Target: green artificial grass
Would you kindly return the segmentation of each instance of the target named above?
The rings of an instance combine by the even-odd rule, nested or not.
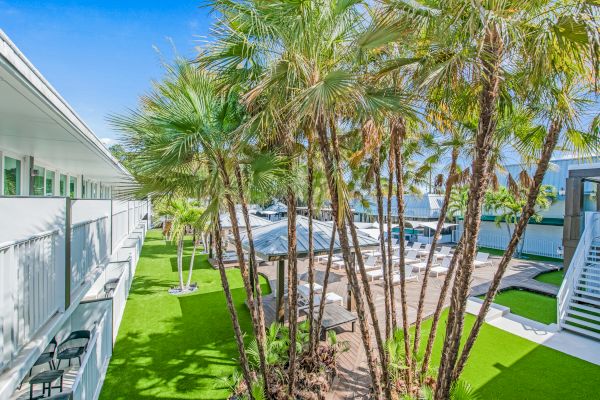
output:
[[[557,302],[556,298],[524,290],[510,289],[498,293],[494,299],[494,303],[509,307],[512,313],[533,320],[546,324],[556,323]],[[484,299],[484,296],[479,297]]]
[[[539,281],[542,282],[548,283],[556,286],[560,286],[562,283],[564,276],[563,270],[555,270],[557,271],[547,272],[543,273],[535,277],[534,279]]]
[[[600,366],[579,359],[527,340],[484,323],[461,378],[472,386],[480,400],[495,400],[506,399],[535,400],[592,399],[598,396],[597,388],[600,384]],[[439,363],[447,314],[446,311],[439,326],[434,349],[433,364]],[[426,320],[423,326],[423,337],[421,350],[423,353],[431,325],[431,320]],[[475,320],[474,316],[466,314],[464,338],[468,334]]]
[[[198,282],[198,292],[178,297],[167,293],[168,289],[178,283],[176,264],[176,247],[162,240],[160,231],[149,231],[143,248],[114,349],[100,397],[104,400],[127,399],[225,399],[228,394],[228,389],[221,379],[230,376],[238,367],[238,352],[221,282],[219,272],[209,265],[206,255],[196,254],[192,281]],[[239,269],[229,269],[227,274],[242,329],[247,333],[247,340],[251,335],[250,315],[244,303],[245,294]],[[188,242],[184,259],[185,279],[189,265],[191,246]],[[267,281],[261,275],[261,288],[266,295],[269,290]]]
[[[560,262],[564,261],[561,259],[555,258],[524,253],[519,257],[514,256],[514,258],[534,261],[553,262]],[[493,248],[483,247],[478,247],[478,251],[488,253],[491,255],[499,256],[503,256],[506,251],[498,249]]]

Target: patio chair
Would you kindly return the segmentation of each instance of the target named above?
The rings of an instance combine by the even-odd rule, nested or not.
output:
[[[420,260],[418,256],[418,252],[415,250],[410,250],[407,254],[404,261],[405,261],[405,264],[412,264],[420,262]]]
[[[42,365],[47,363],[50,370],[55,369],[54,357],[56,352],[57,345],[57,341],[54,336],[50,342],[44,350],[44,352],[40,355],[31,368],[29,372],[29,376],[31,377],[33,368],[37,366]]]
[[[474,265],[475,267],[479,267],[492,266],[492,263],[490,259],[489,261],[489,253],[478,252],[474,261]]]
[[[419,262],[411,264],[413,268],[420,272],[426,269],[427,263],[426,261],[419,261]],[[436,267],[434,266],[440,265],[434,260],[432,260],[431,268]]]
[[[449,269],[451,262],[451,257],[446,257],[442,260],[441,265],[433,267],[430,270],[431,275],[435,274],[435,277],[437,277],[441,274],[443,275],[447,273]]]
[[[419,279],[419,275],[415,273],[414,274],[413,265],[406,265],[404,266],[405,276],[405,281],[415,280],[418,281]],[[399,272],[395,272],[393,275],[392,284],[396,284],[400,283],[401,279],[401,276]]]
[[[429,253],[431,249],[431,244],[426,244],[424,248],[425,249],[418,250],[418,255],[421,256],[427,256]]]
[[[441,250],[439,252],[435,252],[434,255],[435,258],[440,259],[440,258],[442,259],[448,256],[450,256],[451,248],[447,246],[442,246]]]
[[[62,360],[69,360],[69,366],[71,366],[71,361],[73,358],[77,358],[81,366],[81,357],[85,352],[91,336],[90,330],[79,330],[71,333],[57,348],[57,357],[58,363],[56,367],[58,369]]]
[[[410,249],[410,250],[414,250],[419,251],[421,249],[422,245],[422,243],[418,242],[414,242],[411,248]]]

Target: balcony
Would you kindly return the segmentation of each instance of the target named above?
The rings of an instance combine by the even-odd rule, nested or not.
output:
[[[112,326],[119,326],[112,311],[120,319],[146,229],[144,218],[150,212],[148,203],[143,201],[91,200],[72,200],[63,198],[1,197],[0,202],[0,213],[3,217],[0,242],[0,398],[14,397],[14,392],[51,339],[61,332],[66,322],[88,301],[109,300],[111,311],[108,318],[111,329],[110,341],[112,346]],[[104,290],[109,280],[113,286],[109,293]]]

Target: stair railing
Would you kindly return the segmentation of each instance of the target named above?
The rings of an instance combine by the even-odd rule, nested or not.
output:
[[[560,329],[566,317],[570,300],[573,295],[578,279],[579,279],[586,261],[586,257],[589,252],[592,243],[600,234],[600,213],[596,212],[586,212],[585,217],[585,226],[580,239],[563,280],[557,296],[557,322]]]

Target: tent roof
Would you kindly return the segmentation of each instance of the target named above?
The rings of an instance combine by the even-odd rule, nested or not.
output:
[[[251,227],[258,227],[267,225],[273,223],[268,220],[249,213],[249,218]],[[225,229],[230,229],[232,226],[231,219],[229,213],[221,213],[220,216],[221,227]],[[239,226],[245,229],[246,226],[242,211],[240,210],[236,210],[237,221]]]
[[[404,222],[413,228],[424,227],[432,229],[436,230],[437,226],[437,221],[412,221],[408,220]],[[443,229],[445,229],[453,226],[457,226],[457,224],[449,223],[443,223]]]
[[[263,226],[253,230],[254,245],[256,253],[263,259],[271,261],[283,259],[287,259],[288,249],[288,219],[283,219],[269,225]],[[313,237],[314,251],[315,255],[324,254],[328,254],[333,223],[313,220]],[[296,216],[297,250],[298,258],[306,258],[308,255],[308,218],[301,216]],[[357,230],[357,234],[360,246],[365,247],[376,246],[380,243],[375,239]],[[338,251],[341,249],[337,234],[334,244],[334,251]],[[245,234],[242,238],[242,245],[247,250],[249,245]]]

